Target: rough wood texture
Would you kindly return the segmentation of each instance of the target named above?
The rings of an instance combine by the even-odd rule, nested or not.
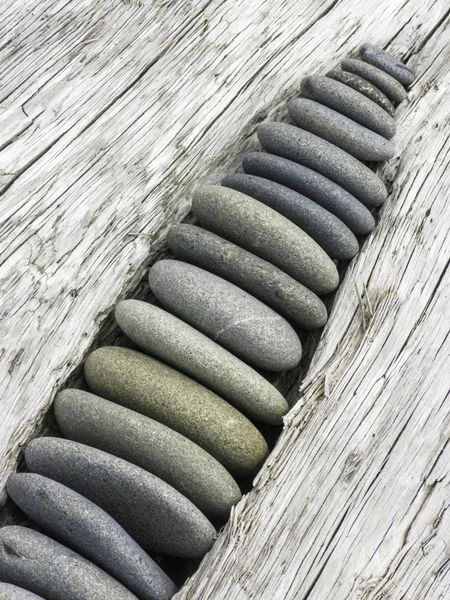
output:
[[[0,493],[19,452],[67,376],[82,359],[116,300],[136,285],[156,250],[166,227],[186,209],[190,188],[201,180],[216,181],[233,163],[236,153],[254,145],[254,125],[279,109],[285,98],[294,94],[302,75],[323,71],[367,39],[407,57],[420,74],[409,103],[400,108],[399,134],[395,138],[399,155],[384,172],[395,183],[378,228],[348,274],[307,381],[275,452],[258,479],[256,490],[243,500],[217,544],[179,598],[319,598],[444,598],[448,584],[448,515],[444,498],[448,477],[444,447],[448,415],[444,402],[445,320],[448,302],[444,296],[448,217],[444,174],[447,158],[448,81],[445,74],[449,33],[445,0],[381,0],[370,5],[354,0],[256,2],[214,1],[195,2],[15,0],[2,7],[0,61],[2,67],[0,168],[1,220],[1,355]]]
[[[299,393],[300,402],[289,413],[282,436],[252,491],[236,508],[227,527],[197,573],[176,597],[180,600],[210,598],[228,600],[254,598],[260,600],[421,599],[434,600],[450,598],[450,467],[449,342],[449,277],[448,272],[450,211],[448,207],[450,146],[448,114],[450,22],[441,25],[417,56],[416,65],[420,75],[410,94],[411,102],[400,110],[397,141],[398,156],[384,169],[384,177],[393,182],[392,195],[383,209],[377,229],[347,273],[313,362]]]

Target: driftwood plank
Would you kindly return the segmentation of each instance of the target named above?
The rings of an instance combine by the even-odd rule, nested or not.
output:
[[[209,598],[228,600],[252,598],[281,600],[296,599],[442,599],[450,597],[450,482],[449,323],[448,274],[450,209],[448,204],[450,143],[448,115],[450,23],[447,19],[424,45],[416,60],[420,77],[410,93],[410,103],[399,110],[397,157],[386,166],[383,174],[392,184],[392,193],[382,211],[378,227],[348,271],[308,375],[298,392],[299,402],[287,416],[284,431],[271,457],[257,478],[255,489],[236,507],[231,520],[199,570],[177,596],[177,600]]]
[[[0,55],[2,90],[0,100],[0,277],[1,309],[0,493],[20,451],[70,372],[79,364],[116,300],[136,285],[151,260],[168,225],[186,211],[191,187],[205,178],[214,182],[235,163],[235,154],[254,145],[254,127],[261,120],[278,112],[286,96],[294,94],[301,76],[328,68],[367,38],[410,58],[421,74],[413,90],[411,103],[402,107],[396,145],[401,156],[391,162],[384,174],[395,182],[379,228],[349,272],[297,408],[291,413],[283,438],[257,482],[257,489],[238,506],[231,522],[195,578],[179,597],[250,598],[374,598],[404,590],[406,598],[441,596],[446,586],[444,489],[446,473],[443,446],[446,426],[440,370],[444,368],[443,326],[445,305],[443,268],[446,227],[444,177],[446,142],[445,42],[449,41],[445,1],[381,0],[374,5],[355,1],[191,2],[17,0],[2,8]]]

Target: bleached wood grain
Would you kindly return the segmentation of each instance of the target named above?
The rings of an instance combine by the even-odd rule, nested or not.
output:
[[[444,600],[450,597],[450,509],[449,296],[449,164],[450,150],[449,95],[450,23],[448,18],[425,44],[415,63],[420,75],[410,94],[410,103],[399,108],[397,155],[381,173],[393,183],[391,196],[381,212],[379,225],[347,272],[306,380],[301,385],[298,404],[289,413],[279,442],[256,481],[255,489],[236,507],[230,521],[198,571],[175,599],[247,600],[376,600]]]
[[[296,90],[302,75],[326,70],[363,41],[372,40],[407,58],[422,73],[412,92],[412,103],[402,107],[396,144],[400,157],[391,161],[384,174],[396,182],[379,227],[348,274],[298,406],[290,416],[286,430],[252,494],[239,505],[228,528],[180,598],[378,598],[396,595],[408,583],[404,598],[418,598],[429,585],[429,598],[444,596],[447,583],[444,490],[447,475],[442,448],[446,425],[439,369],[444,365],[444,347],[440,348],[446,306],[443,270],[446,225],[444,188],[446,95],[445,65],[448,30],[445,0],[383,0],[369,4],[352,0],[154,2],[149,0],[14,0],[2,6],[0,51],[1,79],[0,117],[1,345],[0,493],[22,447],[70,373],[82,360],[114,303],[140,280],[169,224],[186,211],[191,187],[204,180],[216,181],[236,163],[235,155],[254,145],[255,124],[277,111]],[[363,296],[365,331],[354,285],[361,291],[366,282],[369,296]]]

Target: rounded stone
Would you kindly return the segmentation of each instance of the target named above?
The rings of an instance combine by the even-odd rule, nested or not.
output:
[[[282,418],[288,409],[288,404],[280,392],[255,370],[209,338],[177,317],[154,305],[136,300],[124,300],[117,305],[115,313],[117,322],[124,333],[143,350],[188,375],[227,400],[237,408],[252,418],[271,424],[282,424]],[[181,239],[185,227],[194,227],[187,225],[180,225],[181,229],[179,236]],[[230,493],[229,498],[235,503],[235,493]],[[208,482],[204,490],[212,489],[212,484]],[[231,484],[225,488],[232,490]]]
[[[113,517],[134,540],[148,552],[188,558],[201,558],[209,551],[215,539],[215,529],[203,514],[185,497],[165,482],[137,466],[100,450],[65,439],[44,437],[33,440],[25,449],[25,460],[29,470],[54,480],[77,492],[97,505]]]
[[[152,473],[175,488],[195,504],[205,515],[214,520],[227,518],[233,505],[237,503],[241,496],[237,483],[220,463],[196,444],[177,432],[154,420],[114,403],[84,391],[75,389],[66,389],[58,395],[55,401],[55,412],[56,420],[64,435],[73,440],[97,448],[126,460]]]
[[[331,258],[350,260],[360,251],[357,239],[347,226],[333,214],[312,200],[287,187],[267,179],[247,174],[237,173],[225,177],[221,184],[246,194],[269,206],[295,223],[323,248]]]
[[[360,48],[359,52],[361,59],[384,71],[402,84],[408,86],[413,83],[415,76],[415,72],[402,62],[394,57],[392,55],[378,47],[369,43],[365,43]]]
[[[7,483],[7,492],[14,502],[29,517],[48,535],[91,561],[113,577],[142,600],[169,600],[176,592],[176,586],[162,570],[139,546],[112,517],[99,507],[73,490],[59,483],[35,473],[18,473],[11,476]]]
[[[136,596],[104,571],[66,547],[38,532],[22,526],[7,526],[0,529],[0,581],[22,587],[48,600],[116,600],[137,600]]]
[[[150,288],[163,307],[192,325],[241,358],[256,367],[270,371],[283,371],[294,367],[299,363],[301,356],[301,344],[296,332],[286,320],[260,301],[234,285],[215,275],[188,263],[174,260],[164,260],[156,263],[151,269],[149,275]]]
[[[0,582],[0,600],[44,600],[42,597],[38,596],[33,593],[28,591],[25,589],[9,584]]]
[[[364,126],[378,133],[388,139],[392,138],[395,133],[395,124],[394,120],[386,111],[370,99],[343,83],[324,76],[310,76],[303,79],[301,85],[301,90],[303,95],[339,112],[354,120]]]
[[[394,145],[384,137],[340,113],[311,99],[305,98],[294,98],[288,104],[289,113],[296,125],[334,144],[360,160],[367,161],[381,161],[391,159],[395,152]]]
[[[395,104],[402,102],[406,97],[406,91],[400,82],[384,71],[368,63],[358,59],[346,58],[340,63],[343,70],[356,74],[365,79],[377,87]]]
[[[214,393],[188,377],[169,366],[151,357],[127,348],[117,347],[104,347],[96,350],[89,355],[85,363],[84,371],[89,386],[97,394],[158,421],[186,436],[210,453],[233,474],[237,476],[249,476],[254,474],[267,456],[268,450],[265,440],[253,424],[232,406]]]
[[[387,199],[387,191],[385,185],[377,175],[365,165],[341,149],[315,135],[289,124],[280,122],[264,122],[258,128],[258,136],[263,148],[270,152],[295,161],[319,172],[347,190],[367,206],[379,206]]]
[[[371,100],[377,104],[387,112],[392,118],[395,114],[395,108],[385,94],[371,83],[355,74],[337,69],[335,69],[328,72],[325,76],[342,83],[350,87]]]
[[[222,186],[208,186],[197,189],[194,194],[192,204],[193,213],[204,227],[275,265],[312,291],[320,295],[329,293],[335,290],[339,283],[339,276],[336,267],[324,250],[301,229],[285,217],[257,200],[239,192]]]
[[[327,322],[327,312],[324,303],[311,291],[275,266],[240,247],[211,232],[193,225],[179,224],[171,228],[167,239],[169,247],[178,258],[210,271],[239,286],[276,310],[290,320],[307,329],[322,327]],[[223,394],[228,395],[231,372],[235,372],[235,378],[241,387],[242,375],[239,369],[230,368],[230,375],[224,378]],[[255,388],[255,394],[258,398],[254,411],[256,417],[262,408],[258,406],[262,403],[267,406],[275,400],[275,397],[268,403]],[[277,398],[278,415],[282,406]],[[248,412],[245,405],[239,407]]]
[[[281,184],[309,197],[335,215],[348,226],[355,235],[366,235],[374,229],[375,221],[369,210],[358,200],[334,182],[313,170],[293,161],[265,152],[253,152],[244,156],[242,163],[243,168],[246,173],[268,179]]]

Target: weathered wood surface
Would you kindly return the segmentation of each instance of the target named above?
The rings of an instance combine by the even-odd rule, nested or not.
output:
[[[286,419],[285,429],[271,457],[259,475],[254,489],[236,508],[231,520],[197,573],[175,598],[229,600],[257,599],[278,600],[412,599],[443,600],[450,597],[450,505],[449,300],[449,186],[450,126],[448,119],[450,24],[447,19],[424,46],[415,62],[420,75],[410,94],[411,102],[399,110],[397,156],[382,172],[393,183],[391,197],[383,208],[378,228],[347,273],[307,377],[300,389],[298,402]]]
[[[214,182],[231,167],[236,153],[254,145],[255,124],[278,110],[286,96],[294,94],[302,75],[325,70],[364,40],[376,41],[409,58],[420,74],[409,103],[399,110],[398,156],[384,171],[395,182],[379,226],[348,273],[298,405],[289,417],[286,430],[253,492],[236,508],[231,523],[180,598],[420,598],[444,598],[448,585],[448,473],[444,448],[448,414],[445,403],[445,320],[448,316],[444,272],[448,218],[444,173],[448,158],[448,130],[443,125],[448,115],[448,18],[445,0],[359,2],[355,0],[255,2],[216,1],[193,2],[16,0],[2,7],[0,56],[2,87],[0,103],[1,347],[0,492],[19,452],[65,379],[82,359],[115,301],[138,283],[169,223],[185,212],[191,187],[206,178]]]

